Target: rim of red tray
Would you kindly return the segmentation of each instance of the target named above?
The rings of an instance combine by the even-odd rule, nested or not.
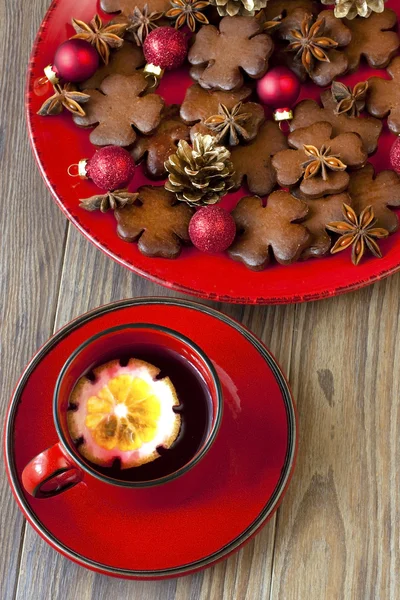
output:
[[[21,510],[29,522],[41,537],[51,546],[69,559],[91,570],[113,576],[134,579],[159,579],[187,575],[203,569],[225,559],[244,545],[262,528],[277,510],[285,494],[293,474],[298,450],[298,426],[297,413],[290,387],[286,378],[275,358],[266,346],[246,327],[233,318],[229,317],[217,310],[199,303],[182,299],[150,297],[127,299],[106,304],[85,313],[71,321],[59,330],[40,348],[27,365],[12,394],[7,411],[4,430],[4,458],[8,479],[14,496]],[[288,422],[288,447],[280,478],[273,493],[256,519],[239,536],[211,555],[190,563],[167,569],[160,570],[136,571],[111,567],[86,558],[63,544],[41,523],[25,498],[18,480],[13,457],[13,439],[14,421],[20,395],[31,373],[43,357],[60,340],[76,328],[83,326],[90,320],[109,312],[142,304],[165,304],[202,311],[213,318],[217,318],[235,329],[251,343],[263,357],[274,374],[282,394]]]

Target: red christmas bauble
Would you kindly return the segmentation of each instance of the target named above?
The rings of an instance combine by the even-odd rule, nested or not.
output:
[[[236,234],[236,227],[235,222],[231,214],[221,207],[216,205],[200,208],[190,220],[189,227],[189,235],[192,242],[196,248],[203,252],[210,253],[216,253],[225,251],[232,243]]]
[[[143,51],[147,63],[151,64],[163,69],[169,70],[177,68],[182,65],[186,57],[188,49],[187,39],[184,33],[171,27],[166,26],[157,28],[150,32],[143,45]]]
[[[397,137],[393,144],[391,148],[389,157],[390,159],[390,164],[393,169],[396,173],[400,175],[400,137]]]
[[[95,48],[89,43],[84,40],[78,39],[72,39],[65,42],[59,46],[55,54],[52,69],[58,79],[62,79],[68,82],[81,82],[89,78],[95,73],[99,66],[99,55]]]
[[[117,189],[126,187],[132,179],[135,171],[135,163],[128,151],[123,148],[116,146],[105,146],[97,151],[85,164],[86,176],[92,180],[97,186],[108,191],[112,191]]]
[[[288,106],[293,106],[299,96],[301,83],[295,73],[288,68],[283,66],[279,66],[272,69],[265,75],[257,81],[257,93],[261,102],[273,108],[282,108]]]

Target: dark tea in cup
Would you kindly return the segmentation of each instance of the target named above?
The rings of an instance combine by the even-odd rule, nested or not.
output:
[[[89,339],[73,352],[64,365],[57,380],[53,401],[53,415],[59,442],[34,458],[24,469],[22,476],[25,489],[34,496],[41,498],[55,495],[79,483],[87,474],[112,485],[135,488],[157,485],[167,482],[183,474],[199,462],[210,448],[217,435],[222,417],[223,401],[220,383],[213,364],[199,347],[180,333],[156,324],[134,323],[105,330]]]
[[[78,451],[88,463],[99,472],[117,479],[128,481],[154,480],[178,470],[193,457],[205,441],[212,416],[212,400],[204,378],[196,367],[174,350],[156,344],[133,344],[129,353],[105,364],[95,366],[79,380],[72,393],[68,407],[68,426],[71,437]]]

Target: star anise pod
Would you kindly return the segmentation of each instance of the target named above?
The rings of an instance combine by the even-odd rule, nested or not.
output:
[[[121,188],[120,190],[110,191],[104,194],[95,195],[86,199],[82,199],[79,206],[87,211],[91,211],[99,210],[104,213],[110,209],[114,210],[120,208],[133,204],[140,194],[136,193],[131,193]]]
[[[266,20],[264,10],[262,10],[256,15],[256,19],[259,21],[262,31],[269,33],[269,34],[277,29],[281,25],[283,17],[283,12],[270,20]]]
[[[128,20],[127,31],[131,32],[138,46],[142,46],[146,38],[151,31],[159,26],[155,23],[163,16],[164,12],[151,12],[149,15],[149,9],[148,4],[145,4],[142,11],[136,6],[135,7],[132,14],[128,15]]]
[[[242,103],[240,102],[230,110],[224,104],[219,104],[218,110],[218,114],[210,116],[204,123],[213,133],[217,142],[223,143],[226,142],[231,146],[239,145],[241,137],[245,142],[250,138],[246,129],[243,125],[251,116],[251,114],[245,112],[241,113]]]
[[[313,24],[313,16],[307,13],[302,22],[300,29],[295,29],[290,31],[290,38],[293,40],[286,49],[289,51],[297,51],[296,57],[301,59],[303,66],[309,74],[313,71],[314,59],[324,62],[331,62],[325,51],[339,46],[337,42],[330,38],[323,36],[325,25],[325,20],[322,16]]]
[[[81,116],[85,116],[85,113],[83,109],[80,105],[86,103],[90,98],[90,96],[84,93],[77,91],[73,84],[67,83],[62,87],[58,84],[54,85],[53,88],[55,93],[44,102],[37,114],[44,116],[55,115],[60,114],[63,110],[65,108],[72,113]]]
[[[339,158],[337,155],[330,155],[331,148],[323,145],[319,151],[314,145],[303,145],[304,151],[309,158],[301,166],[305,168],[304,179],[308,179],[317,175],[321,170],[321,174],[324,181],[327,179],[327,169],[334,171],[344,171],[347,167]]]
[[[101,18],[96,14],[88,24],[80,20],[73,18],[72,25],[77,33],[70,39],[82,39],[95,46],[104,63],[108,64],[110,53],[110,48],[119,48],[123,43],[123,38],[121,37],[124,33],[126,28],[126,23],[119,23],[104,25]]]
[[[366,250],[367,247],[375,257],[381,258],[382,254],[380,248],[375,240],[388,237],[389,233],[385,228],[374,228],[376,221],[372,206],[367,206],[358,217],[354,210],[348,204],[343,204],[343,213],[346,221],[331,222],[325,227],[331,231],[340,235],[340,237],[331,249],[331,253],[334,254],[344,250],[352,245],[352,261],[354,265],[358,265]]]
[[[186,23],[192,32],[194,32],[196,28],[196,20],[201,24],[209,24],[207,17],[201,12],[211,3],[204,0],[170,0],[171,7],[165,14],[166,17],[175,19],[175,28],[178,29]]]
[[[337,114],[348,113],[349,116],[359,116],[360,112],[364,109],[368,87],[368,81],[357,83],[352,90],[351,88],[342,83],[334,81],[331,87],[332,96],[336,103],[335,113]]]

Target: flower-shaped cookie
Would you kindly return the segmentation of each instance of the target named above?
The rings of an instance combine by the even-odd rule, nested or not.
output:
[[[269,0],[266,7],[263,10],[265,21],[271,21],[282,14],[282,22],[287,17],[291,15],[295,10],[300,8],[314,14],[318,13],[318,3],[312,0]]]
[[[136,6],[142,11],[145,5],[148,5],[149,12],[166,12],[170,8],[170,4],[169,0],[100,0],[101,7],[105,12],[110,13],[120,12],[126,15],[132,14]]]
[[[231,152],[231,158],[234,168],[234,172],[233,179],[235,188],[239,188],[245,178],[247,186],[251,193],[263,196],[271,192],[276,184],[276,172],[272,165],[272,161],[271,157],[278,152],[288,148],[286,137],[279,128],[276,122],[266,121],[261,127],[255,140],[250,144],[243,146],[233,148]]]
[[[188,60],[193,66],[191,74],[203,88],[224,90],[228,91],[240,88],[243,84],[243,78],[242,71],[252,78],[259,78],[267,71],[269,58],[273,50],[273,42],[269,35],[261,33],[259,24],[256,18],[236,16],[234,17],[224,17],[219,24],[219,29],[212,25],[203,26],[195,37],[195,41],[188,54]]]
[[[289,264],[297,260],[310,241],[310,235],[305,227],[294,222],[305,218],[308,211],[307,205],[284,191],[275,191],[268,198],[266,207],[264,207],[261,199],[257,196],[248,196],[240,200],[232,213],[236,223],[238,234],[233,244],[228,251],[230,256],[234,259],[242,262],[249,268],[253,270],[261,270],[269,264],[272,254],[280,264]]]
[[[399,226],[399,220],[397,214],[388,207],[400,207],[400,178],[394,171],[388,170],[382,171],[375,176],[374,167],[370,162],[363,168],[351,174],[348,190],[352,200],[351,204],[358,215],[361,211],[368,206],[372,206],[376,220],[376,227],[383,228],[392,233],[398,230]]]
[[[376,117],[381,118],[388,117],[388,126],[391,131],[399,136],[400,132],[400,57],[395,57],[390,64],[387,70],[391,77],[390,81],[379,77],[373,77],[368,80],[369,86],[369,91],[367,97],[367,109],[370,114]]]
[[[156,94],[141,95],[147,90],[148,82],[142,73],[137,72],[130,76],[116,74],[108,76],[100,85],[100,90],[84,90],[91,97],[87,104],[86,117],[74,117],[74,121],[77,125],[85,127],[97,125],[90,135],[90,140],[93,144],[101,146],[106,145],[129,146],[136,140],[136,134],[132,125],[142,133],[147,134],[151,133],[160,123],[160,117],[164,104],[160,96]]]
[[[268,0],[267,6],[257,14],[257,18],[263,30],[268,33],[276,39],[279,37],[275,35],[284,23],[286,18],[292,14],[296,9],[300,8],[312,14],[317,14],[320,8],[315,0],[290,0],[290,3],[286,0]]]
[[[166,171],[164,164],[170,155],[176,153],[178,141],[182,139],[189,141],[189,127],[182,122],[179,117],[179,107],[172,105],[165,110],[161,123],[153,133],[149,136],[142,136],[138,138],[131,153],[136,163],[145,156],[145,171],[148,176],[154,178],[160,178],[166,176]]]
[[[293,131],[299,128],[305,127],[321,121],[329,122],[332,126],[332,135],[336,136],[343,133],[352,132],[357,133],[361,137],[364,149],[368,154],[372,154],[377,148],[378,140],[382,130],[382,120],[367,116],[362,118],[358,117],[352,117],[347,114],[336,114],[336,103],[330,90],[325,90],[321,95],[322,108],[313,100],[303,100],[294,108],[294,117],[290,124],[290,129]]]
[[[319,257],[327,254],[332,246],[332,241],[326,229],[327,225],[334,221],[340,221],[343,216],[343,204],[351,205],[351,199],[347,193],[342,193],[311,200],[304,200],[309,209],[306,219],[302,223],[307,229],[311,236],[309,245],[302,253],[301,258]]]
[[[351,73],[358,69],[360,63],[361,57],[365,57],[369,65],[373,68],[382,68],[386,67],[399,48],[400,42],[397,32],[391,30],[397,25],[397,14],[392,10],[386,9],[380,13],[372,13],[367,19],[360,17],[351,20],[345,19],[345,24],[351,31],[352,36],[351,41],[344,51],[348,59],[348,68]]]
[[[118,223],[117,232],[122,239],[128,242],[138,241],[138,248],[142,254],[151,257],[176,258],[180,254],[182,243],[190,243],[188,231],[189,222],[195,211],[186,204],[177,201],[175,195],[165,190],[163,186],[143,186],[137,190],[139,195],[134,204],[116,209],[114,213]]]
[[[320,122],[307,127],[298,129],[290,134],[288,138],[289,145],[296,149],[284,150],[278,153],[272,158],[272,163],[277,173],[277,181],[282,186],[292,187],[298,185],[300,193],[307,198],[318,198],[325,195],[339,193],[347,188],[349,181],[348,167],[353,168],[359,168],[364,165],[367,159],[367,153],[363,150],[361,137],[354,133],[344,133],[332,138],[332,126],[326,122]]]
[[[252,102],[242,102],[252,94],[249,88],[243,87],[239,90],[230,92],[222,91],[212,91],[201,88],[197,83],[188,88],[180,110],[181,118],[188,124],[194,124],[191,128],[191,139],[197,133],[213,135],[222,143],[226,144],[231,143],[229,130],[235,127],[235,115],[238,114],[239,128],[236,144],[244,141],[248,142],[255,138],[260,126],[265,119],[263,107],[259,104]],[[241,119],[242,114],[247,114],[247,118]],[[244,130],[244,135],[241,135],[241,126]],[[208,125],[204,124],[208,119]]]
[[[103,80],[108,76],[112,74],[130,75],[134,74],[139,67],[143,66],[144,62],[143,50],[135,44],[125,41],[122,47],[111,53],[109,63],[100,67],[91,78],[80,84],[80,89],[90,89],[99,88]]]
[[[340,48],[348,45],[351,39],[351,32],[341,21],[334,16],[332,11],[323,11],[316,17],[300,8],[287,16],[277,32],[280,38],[290,43],[286,48],[288,66],[294,70],[303,81],[309,76],[318,86],[325,86],[330,84],[334,78],[342,74],[347,70],[348,62],[346,55]]]

